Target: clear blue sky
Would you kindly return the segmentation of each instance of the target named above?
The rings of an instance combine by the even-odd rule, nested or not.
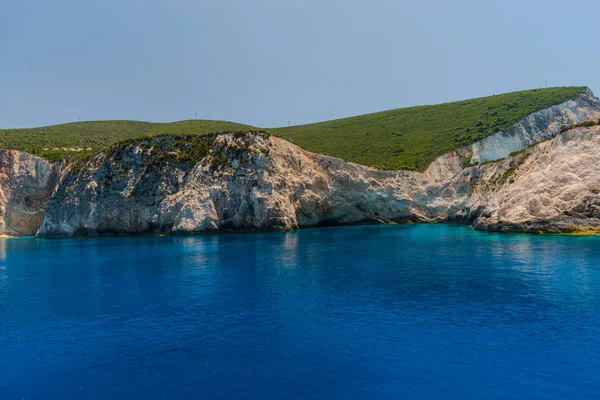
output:
[[[455,0],[61,0],[0,0],[0,127],[27,127],[81,120],[116,119],[170,121],[194,118],[220,119],[267,127],[306,123],[412,105],[437,103],[535,87],[547,81],[550,86],[587,85],[600,94],[600,46],[598,27],[600,4],[597,0]]]

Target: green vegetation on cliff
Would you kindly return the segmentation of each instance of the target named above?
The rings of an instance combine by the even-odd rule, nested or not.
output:
[[[400,169],[423,170],[437,157],[447,152],[474,142],[498,131],[503,130],[530,114],[576,97],[584,91],[586,87],[564,87],[522,91],[437,105],[421,106],[397,109],[313,124],[271,129],[266,129],[268,133],[287,139],[310,151],[333,156],[361,164],[384,169]],[[154,123],[130,121],[112,121],[82,122],[27,129],[10,129],[0,130],[0,147],[19,149],[48,158],[58,158],[77,153],[69,149],[91,149],[96,150],[121,141],[142,137],[166,134],[203,135],[226,131],[257,130],[252,126],[220,121],[191,120],[171,123]]]
[[[113,144],[133,139],[163,135],[204,135],[228,131],[256,130],[256,128],[246,125],[222,121],[200,120],[189,120],[170,123],[155,123],[135,121],[117,121],[91,121],[79,122],[35,128],[13,129],[0,129],[0,148],[16,149],[26,151],[50,159],[64,158],[68,156],[77,158],[85,157],[88,147],[93,152]]]
[[[498,131],[503,130],[534,112],[571,99],[582,93],[586,87],[563,87],[522,91],[437,105],[403,108],[313,124],[267,130],[269,133],[291,140],[296,144],[313,152],[330,155],[361,164],[386,169],[410,169],[422,171],[439,156],[447,152],[472,143]]]

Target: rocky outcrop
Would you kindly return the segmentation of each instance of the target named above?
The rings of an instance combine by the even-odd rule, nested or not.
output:
[[[53,193],[58,182],[59,172],[59,167],[45,160],[20,151],[10,150],[0,150],[0,236],[21,236],[34,235],[38,230],[44,218],[46,205]]]
[[[185,156],[185,144],[170,136],[136,142],[113,154],[100,153],[88,163],[69,172],[50,202],[45,220],[39,232],[40,236],[158,233],[188,233],[218,231],[289,230],[301,227],[363,223],[473,221],[476,228],[489,230],[563,232],[600,230],[600,151],[600,127],[589,127],[565,132],[527,149],[521,153],[494,163],[463,168],[450,179],[439,179],[436,174],[376,170],[330,157],[310,153],[284,140],[260,134],[239,135],[222,134],[206,140],[207,148],[198,161],[187,164],[175,161]],[[172,151],[172,160],[160,164],[153,161]],[[454,168],[450,156],[448,168]]]
[[[475,228],[488,230],[530,232],[581,232],[600,231],[600,126],[579,128],[565,132],[548,141],[537,144],[520,154],[493,165],[482,167],[470,201],[470,208],[480,207],[483,211],[474,223]]]
[[[73,166],[49,203],[49,212],[39,232],[43,236],[158,233],[186,233],[222,230],[246,230],[291,229],[297,227],[285,207],[289,204],[288,193],[282,190],[285,177],[275,175],[271,169],[274,160],[268,156],[272,146],[272,139],[263,134],[223,134],[210,138],[190,137],[185,138],[165,137],[136,141],[111,153],[102,152],[86,163]]]
[[[597,120],[600,116],[600,101],[593,94],[589,88],[575,98],[549,108],[537,111],[531,114],[505,131],[498,132],[468,147],[467,151],[472,155],[471,162],[476,163],[492,161],[507,157],[513,152],[520,151],[533,144],[551,137],[559,132],[561,126],[568,125],[592,119]]]
[[[48,205],[49,212],[39,232],[41,236],[154,233],[187,233],[213,231],[289,230],[304,226],[387,221],[414,217],[408,207],[409,199],[400,195],[394,187],[394,180],[403,180],[402,173],[378,171],[331,158],[312,154],[284,140],[262,134],[223,134],[208,138],[187,138],[159,137],[135,142],[111,154],[101,153],[84,165],[73,166]],[[187,140],[206,141],[204,151],[196,152],[197,159],[190,163],[179,162],[189,151]],[[195,147],[204,147],[196,142]]]
[[[546,232],[587,232],[600,230],[600,129],[597,125],[560,132],[561,125],[600,118],[600,102],[588,91],[577,98],[531,115],[505,132],[500,132],[482,141],[439,157],[424,173],[403,171],[383,171],[308,152],[287,141],[261,133],[226,133],[208,137],[159,137],[135,140],[98,153],[90,160],[61,167],[21,152],[0,153],[3,160],[0,197],[3,233],[11,235],[33,234],[39,226],[38,236],[114,235],[122,234],[284,230],[315,226],[369,223],[471,221],[476,229],[507,231]]]

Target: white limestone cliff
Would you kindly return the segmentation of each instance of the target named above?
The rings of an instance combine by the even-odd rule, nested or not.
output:
[[[472,223],[476,229],[536,232],[583,232],[600,231],[600,127],[583,127],[560,133],[560,125],[600,119],[600,102],[588,91],[575,99],[533,114],[504,132],[500,132],[472,145],[441,156],[422,173],[403,171],[383,171],[308,152],[285,140],[259,133],[217,135],[206,139],[207,146],[203,152],[191,149],[189,143],[170,137],[136,140],[115,150],[98,152],[91,160],[62,167],[21,152],[0,150],[0,235],[68,236],[83,235],[283,230],[314,226],[370,223],[459,221]],[[495,162],[464,166],[466,160]]]
[[[57,166],[43,159],[31,155],[27,153],[13,150],[0,150],[0,236],[23,236],[34,235],[38,230],[44,218],[46,204],[54,191],[58,182]]]

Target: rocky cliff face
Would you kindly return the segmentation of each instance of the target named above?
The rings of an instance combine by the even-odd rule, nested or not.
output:
[[[207,142],[209,149],[197,163],[153,166],[152,160],[158,149],[185,147],[171,138],[160,138],[131,144],[120,153],[97,155],[92,161],[67,175],[50,202],[46,218],[39,232],[43,236],[152,233],[186,233],[231,230],[289,230],[301,227],[358,223],[471,221],[480,229],[518,231],[570,232],[600,229],[600,127],[590,127],[569,131],[496,163],[463,168],[450,179],[439,179],[432,175],[408,172],[379,171],[328,157],[309,153],[282,139],[260,135],[220,134]]]
[[[600,126],[585,128],[579,128],[565,132],[548,141],[540,143],[515,156],[498,163],[481,167],[468,205],[472,209],[476,207],[483,210],[474,223],[475,228],[480,229],[503,231],[547,232],[585,232],[600,231]]]
[[[258,133],[240,134],[227,133],[209,137],[163,137],[136,140],[111,150],[100,152],[87,162],[73,164],[61,169],[40,159],[18,152],[0,154],[12,166],[2,169],[0,204],[3,208],[3,232],[13,235],[33,234],[39,226],[39,236],[58,236],[157,233],[189,233],[219,231],[291,230],[302,227],[364,223],[471,221],[477,229],[512,231],[574,232],[600,230],[600,127],[594,126],[558,133],[561,125],[600,118],[600,103],[588,91],[576,99],[529,116],[506,132],[500,132],[478,143],[442,156],[423,173],[400,171],[381,171],[306,151],[284,140]],[[469,165],[481,160],[495,160],[489,163]]]
[[[12,150],[0,150],[0,235],[15,236],[21,236],[34,235],[38,230],[44,218],[46,205],[53,193],[58,182],[59,172],[59,167],[52,164],[42,159],[23,152]]]
[[[597,120],[600,115],[600,102],[589,89],[588,89],[576,98],[543,110],[538,111],[528,116],[505,131],[499,132],[469,146],[466,150],[472,154],[471,162],[476,163],[496,160],[509,156],[511,152],[519,151],[533,144],[557,134],[563,125],[568,125],[587,120],[593,119]]]

